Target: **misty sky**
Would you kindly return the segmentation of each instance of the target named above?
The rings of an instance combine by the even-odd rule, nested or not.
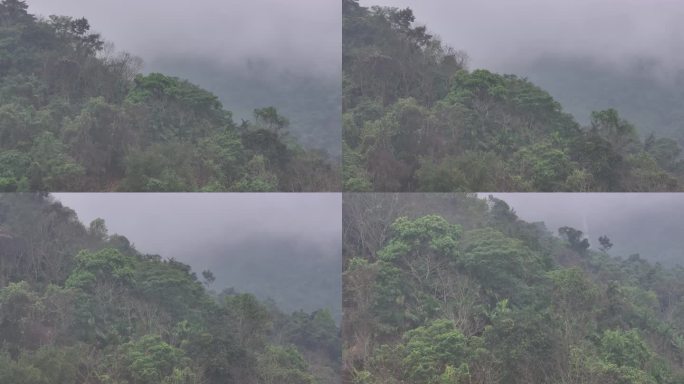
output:
[[[509,73],[513,68],[546,53],[575,57],[590,57],[618,66],[627,59],[639,56],[659,59],[662,65],[661,70],[671,70],[682,66],[681,48],[684,42],[684,2],[677,0],[515,0],[430,0],[360,0],[362,6],[377,5],[412,8],[419,24],[425,24],[431,32],[442,37],[447,44],[467,52],[471,59],[471,67],[481,67]]]
[[[341,237],[341,195],[332,193],[308,193],[302,194],[270,193],[266,194],[254,193],[215,194],[197,193],[124,193],[110,194],[88,193],[55,193],[54,197],[66,206],[75,210],[79,218],[86,226],[95,218],[104,218],[111,234],[117,233],[127,237],[140,252],[155,253],[167,257],[173,257],[197,264],[203,258],[202,254],[185,255],[187,250],[219,242],[236,243],[256,235],[266,239],[270,237],[282,237],[301,238],[315,245],[328,246],[339,242]]]
[[[598,243],[598,237],[607,234],[614,244],[611,254],[625,256],[636,253],[652,260],[684,264],[684,219],[684,194],[678,193],[496,193],[491,194],[505,201],[513,208],[521,219],[530,222],[544,221],[551,232],[556,233],[560,226],[570,226],[584,231],[595,250]],[[480,194],[484,197],[490,194]]]
[[[169,0],[140,1],[136,0],[28,0],[29,12],[45,16],[53,14],[87,18],[95,31],[102,33],[106,40],[116,43],[116,48],[130,52],[150,62],[169,57],[204,57],[227,64],[242,64],[248,59],[264,59],[274,62],[283,69],[298,71],[304,69],[309,73],[317,71],[327,74],[339,74],[341,66],[341,6],[339,0],[252,0],[248,1],[202,0],[189,1]]]

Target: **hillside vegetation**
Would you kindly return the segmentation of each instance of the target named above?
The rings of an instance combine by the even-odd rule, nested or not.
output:
[[[305,68],[298,71],[282,68],[276,63],[265,60],[248,59],[244,64],[219,64],[207,59],[167,57],[146,63],[146,67],[165,73],[172,73],[184,78],[191,78],[195,82],[218,96],[223,103],[230,106],[235,121],[252,118],[254,108],[265,105],[278,105],[278,111],[288,118],[290,122],[288,129],[289,136],[295,138],[303,147],[322,150],[329,154],[333,161],[337,164],[341,157],[341,86],[339,70],[332,74],[308,73]]]
[[[468,195],[418,194],[352,194],[345,196],[344,271],[344,381],[350,383],[419,384],[534,383],[667,384],[684,383],[684,267],[667,268],[647,262],[638,255],[619,257],[610,254],[611,240],[602,235],[592,249],[581,231],[561,226],[555,236],[538,223],[522,222],[504,201],[492,198],[486,201]]]
[[[0,194],[0,383],[43,384],[63,383],[86,384],[243,384],[282,383],[297,384],[334,383],[339,381],[340,351],[339,331],[329,311],[323,308],[310,313],[299,311],[285,315],[274,302],[260,302],[253,295],[229,290],[218,294],[210,291],[214,278],[210,271],[203,271],[199,277],[189,266],[175,260],[138,252],[123,235],[109,235],[104,221],[97,219],[86,228],[78,220],[74,212],[47,197],[29,194]]]
[[[682,190],[684,170],[680,147],[674,139],[649,136],[642,141],[634,125],[623,119],[615,109],[593,111],[588,126],[581,126],[546,92],[525,79],[514,75],[500,75],[483,69],[467,70],[467,54],[446,46],[423,26],[416,26],[412,10],[382,7],[362,8],[356,0],[343,0],[343,187],[349,191],[590,191],[665,191]]]
[[[285,136],[289,121],[272,106],[254,110],[254,120],[236,124],[215,95],[185,80],[158,73],[139,74],[140,60],[127,54],[113,54],[99,34],[91,33],[88,21],[64,16],[51,16],[47,19],[39,19],[27,12],[27,4],[20,0],[3,0],[0,4],[0,191],[322,191],[339,190],[338,171],[325,155],[315,151],[305,150]]]

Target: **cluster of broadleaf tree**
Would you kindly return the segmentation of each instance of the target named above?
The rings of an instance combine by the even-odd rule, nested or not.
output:
[[[512,75],[500,75],[484,70],[466,70],[466,54],[446,46],[437,38],[429,34],[424,26],[415,26],[411,9],[360,6],[357,0],[343,0],[343,188],[349,191],[570,191],[662,191],[681,190],[684,177],[684,163],[680,155],[681,149],[675,140],[650,136],[642,140],[634,126],[620,117],[614,109],[593,112],[589,126],[582,127],[546,92],[525,79]]]
[[[81,384],[161,384],[287,383],[296,384],[338,382],[341,351],[339,330],[328,310],[284,314],[271,302],[259,302],[254,296],[229,290],[217,294],[207,288],[213,280],[212,272],[204,271],[202,281],[184,263],[137,252],[124,236],[108,234],[103,220],[97,219],[87,228],[79,222],[73,211],[44,196],[29,194],[0,194],[0,382],[18,384],[68,383]]]
[[[684,268],[649,263],[635,254],[624,259],[607,254],[613,243],[602,235],[594,251],[581,231],[565,226],[554,237],[541,223],[525,223],[500,199],[483,200],[469,195],[359,194],[345,196],[344,270],[343,381],[358,384],[594,383],[607,384],[684,384]]]
[[[91,33],[87,20],[61,16],[39,19],[27,12],[27,4],[22,0],[3,0],[0,4],[0,191],[315,191],[338,190],[339,178],[335,165],[322,153],[303,149],[284,133],[289,122],[272,107],[255,109],[253,122],[235,123],[216,96],[186,81],[156,73],[145,75],[139,74],[140,60],[127,54],[113,54],[98,34]]]

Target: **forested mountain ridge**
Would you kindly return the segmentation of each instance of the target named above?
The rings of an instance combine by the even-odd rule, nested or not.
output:
[[[141,75],[139,60],[127,54],[112,54],[99,34],[91,33],[87,20],[55,15],[43,20],[27,13],[27,4],[20,0],[4,0],[0,5],[0,172],[0,191],[326,191],[339,190],[337,167],[322,153],[303,149],[285,136],[289,121],[273,107],[255,109],[253,122],[244,121],[238,125],[216,96],[187,81],[157,73]]]
[[[339,162],[341,155],[341,87],[339,71],[334,75],[305,73],[279,68],[277,64],[266,60],[248,59],[244,64],[219,64],[203,59],[165,57],[146,63],[146,67],[159,72],[176,74],[184,78],[191,78],[206,89],[217,95],[224,104],[230,106],[235,121],[251,118],[254,107],[265,105],[277,105],[279,111],[290,120],[289,133],[306,148],[313,148],[323,150],[330,154],[334,161]]]
[[[512,75],[499,75],[483,69],[470,71],[466,67],[466,55],[447,46],[427,31],[426,27],[414,25],[415,17],[410,9],[362,7],[354,0],[343,0],[343,186],[346,191],[670,191],[681,189],[684,170],[679,144],[672,139],[650,136],[642,141],[635,127],[623,119],[615,109],[592,112],[589,126],[582,127],[546,92],[525,79]]]
[[[0,382],[22,384],[64,383],[103,384],[293,383],[334,383],[339,381],[340,333],[328,310],[323,309],[309,313],[298,311],[288,315],[279,310],[273,302],[260,302],[252,295],[230,290],[217,294],[209,290],[214,279],[212,272],[204,271],[199,278],[189,266],[172,259],[166,260],[157,255],[140,254],[123,235],[109,235],[104,221],[97,219],[87,228],[79,222],[74,212],[47,197],[31,194],[0,194]]]
[[[486,201],[464,195],[422,194],[376,195],[358,194],[345,196],[344,271],[344,381],[351,383],[440,383],[684,383],[684,267],[667,268],[647,262],[636,254],[623,259],[610,254],[611,240],[601,236],[594,252],[580,230],[562,226],[555,237],[539,223],[525,223],[502,200],[490,199]]]

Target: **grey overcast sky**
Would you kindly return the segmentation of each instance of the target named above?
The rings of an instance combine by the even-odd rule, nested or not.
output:
[[[110,233],[124,235],[142,252],[159,254],[164,257],[174,257],[185,262],[191,262],[197,265],[205,261],[201,253],[193,252],[190,257],[186,252],[203,248],[208,244],[225,243],[238,243],[246,239],[258,236],[266,241],[270,237],[299,239],[314,246],[325,248],[339,243],[341,236],[341,195],[333,193],[308,193],[298,194],[276,193],[231,193],[219,194],[197,193],[57,193],[52,196],[74,210],[86,226],[95,218],[104,218]]]
[[[493,193],[492,195],[505,201],[513,208],[521,219],[530,222],[544,221],[547,228],[555,234],[560,226],[570,226],[583,231],[593,246],[598,245],[598,236],[607,235],[615,245],[610,254],[623,256],[638,253],[648,259],[684,265],[684,194],[678,193]],[[479,194],[484,198],[490,194]]]
[[[467,52],[471,59],[471,67],[482,67],[504,72],[546,54],[577,57],[590,57],[619,66],[625,60],[639,56],[657,59],[662,63],[661,71],[681,69],[683,63],[681,51],[684,41],[684,2],[679,0],[459,0],[360,0],[362,6],[376,5],[413,8],[418,24],[427,25],[428,29],[449,45]]]
[[[191,57],[215,59],[225,64],[241,63],[248,59],[263,59],[277,63],[284,69],[295,71],[305,68],[307,72],[318,71],[327,74],[341,72],[341,0],[299,0],[295,1],[277,0],[184,0],[28,0],[29,12],[44,16],[54,14],[88,18],[94,31],[102,33],[105,39],[114,43],[118,49],[128,51],[150,62],[167,57]]]

